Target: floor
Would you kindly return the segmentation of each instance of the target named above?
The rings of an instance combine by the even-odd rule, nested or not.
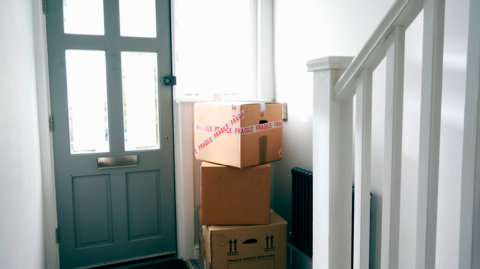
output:
[[[134,268],[137,269],[189,269],[189,268],[185,262],[181,260],[174,260],[172,261],[164,262],[162,263],[154,264],[138,267]]]
[[[94,269],[188,269],[192,268],[186,265],[188,264],[181,260],[176,259],[166,256],[168,257],[154,258],[149,258],[138,261],[131,261],[118,264],[109,265],[97,267]]]
[[[201,265],[199,260],[198,259],[196,260],[191,260],[187,261],[188,266],[189,264],[189,269],[204,269],[202,265]],[[296,269],[294,268],[289,265],[287,265],[287,269]]]
[[[190,269],[204,269],[200,262],[200,260],[196,259],[191,259],[193,260],[189,260],[186,262],[189,268]]]

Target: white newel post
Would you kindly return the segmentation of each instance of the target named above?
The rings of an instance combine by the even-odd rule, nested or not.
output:
[[[308,70],[313,72],[313,172],[313,268],[351,269],[351,239],[352,197],[353,163],[353,98],[347,98],[341,102],[335,102],[333,89],[335,84],[353,59],[353,57],[326,57],[307,62]]]

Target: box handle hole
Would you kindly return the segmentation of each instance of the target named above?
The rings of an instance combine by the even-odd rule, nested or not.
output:
[[[242,243],[244,244],[256,244],[258,241],[254,238],[250,239],[247,239],[247,240]]]
[[[265,124],[269,122],[266,120],[261,120],[260,119],[259,124]]]

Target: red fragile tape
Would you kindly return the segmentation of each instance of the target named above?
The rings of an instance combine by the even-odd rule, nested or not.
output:
[[[194,154],[196,155],[206,147],[210,144],[212,143],[222,135],[227,132],[231,132],[232,127],[239,122],[245,118],[245,115],[243,109],[239,114],[235,116],[225,124],[216,129],[210,137],[209,137],[197,146],[194,150]]]
[[[268,123],[255,125],[244,127],[238,128],[240,127],[231,128],[225,131],[225,133],[233,134],[238,135],[245,135],[249,134],[268,130],[276,128],[283,127],[283,120],[278,120],[280,121],[276,121]],[[195,131],[208,132],[215,132],[221,129],[224,126],[202,125],[197,124],[196,126],[195,124]]]
[[[267,123],[243,127],[237,127],[233,128],[233,124],[234,125],[242,120],[245,116],[243,109],[240,113],[225,124],[221,126],[205,125],[195,125],[195,131],[208,132],[213,133],[213,134],[197,146],[194,150],[194,154],[197,154],[206,147],[210,144],[214,142],[219,137],[224,134],[245,135],[264,131],[277,128],[283,127],[283,120],[276,121]]]

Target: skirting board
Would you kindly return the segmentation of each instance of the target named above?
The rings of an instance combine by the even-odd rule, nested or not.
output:
[[[288,263],[291,268],[296,269],[312,269],[313,267],[312,258],[311,258],[295,247],[290,243],[289,243],[287,249],[288,247],[287,251],[289,254],[288,259],[289,257]]]

